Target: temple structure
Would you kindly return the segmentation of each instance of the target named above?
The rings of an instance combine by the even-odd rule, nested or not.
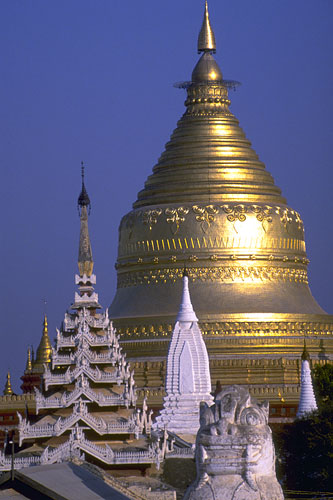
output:
[[[175,326],[172,335],[167,360],[166,383],[166,395],[164,399],[163,408],[153,425],[153,429],[166,429],[179,435],[196,435],[199,428],[199,415],[200,403],[204,402],[209,406],[213,404],[213,398],[211,394],[211,383],[207,350],[198,323],[198,319],[193,309],[189,291],[187,271],[184,269],[182,298]]]
[[[178,307],[177,297],[181,290],[183,266],[187,267],[193,305],[198,316],[210,358],[210,368],[213,385],[220,379],[222,386],[236,383],[248,385],[252,394],[260,398],[268,398],[272,403],[297,405],[299,394],[300,366],[299,361],[304,335],[315,358],[333,359],[333,316],[327,315],[313,297],[309,288],[303,222],[299,213],[288,205],[272,177],[258,157],[230,109],[229,89],[237,87],[237,82],[226,80],[214,57],[216,45],[206,2],[203,22],[198,41],[198,51],[201,55],[189,81],[176,85],[187,90],[186,109],[157,163],[129,213],[120,222],[117,267],[117,291],[109,311],[130,361],[134,364],[138,386],[149,392],[149,403],[160,407],[163,398],[168,345]]]
[[[8,396],[13,394],[13,392],[11,384],[11,378],[9,370],[7,373],[5,386],[4,388],[3,395]]]
[[[24,394],[34,392],[34,388],[36,387],[40,389],[42,382],[42,378],[44,371],[44,364],[49,364],[51,360],[51,355],[52,349],[48,331],[48,323],[46,313],[44,316],[42,337],[36,353],[36,358],[34,358],[33,350],[29,346],[27,353],[27,359],[25,371],[21,378],[22,382],[21,388]]]
[[[51,364],[45,358],[43,378],[43,391],[35,387],[36,411],[39,417],[36,422],[24,417],[19,413],[19,446],[26,446],[15,460],[15,469],[31,465],[56,463],[76,457],[80,459],[86,458],[106,468],[124,468],[144,469],[153,464],[159,465],[167,448],[160,447],[159,441],[149,440],[151,424],[151,413],[144,402],[142,411],[136,409],[136,392],[133,373],[119,344],[117,335],[108,316],[108,312],[102,312],[94,286],[97,278],[93,273],[93,261],[88,228],[88,211],[90,207],[90,201],[85,188],[82,172],[82,190],[78,200],[81,222],[78,266],[80,273],[74,277],[78,288],[71,311],[65,315],[61,330],[57,331],[56,346],[52,349]],[[11,459],[0,452],[0,470],[8,470],[11,466]],[[47,324],[45,319],[44,328]]]
[[[306,342],[304,340],[304,347],[301,359],[302,359],[301,372],[301,384],[300,397],[299,404],[296,417],[300,418],[318,409],[313,388],[311,375],[310,360],[310,356],[306,346]]]

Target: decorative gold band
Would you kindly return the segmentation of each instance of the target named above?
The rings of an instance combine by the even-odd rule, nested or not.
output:
[[[277,267],[273,266],[269,267],[231,267],[192,267],[188,268],[188,273],[190,280],[194,281],[199,280],[203,282],[207,281],[222,282],[244,282],[285,281],[308,284],[307,270],[285,267]],[[183,267],[169,268],[123,273],[118,275],[118,288],[122,288],[146,284],[160,284],[173,283],[182,278],[183,274]]]
[[[218,339],[218,337],[244,337],[241,343],[246,343],[245,337],[248,337],[248,343],[252,345],[255,340],[261,341],[266,337],[281,337],[284,344],[286,341],[286,337],[290,336],[294,339],[295,335],[300,337],[309,336],[325,335],[328,339],[333,336],[333,323],[315,322],[285,321],[267,321],[259,322],[215,322],[210,323],[204,322],[199,324],[201,330],[203,335]],[[159,338],[164,342],[171,336],[174,325],[170,323],[160,324],[144,324],[133,326],[121,324],[115,321],[117,332],[123,340],[133,340],[146,339],[148,343],[150,338]]]

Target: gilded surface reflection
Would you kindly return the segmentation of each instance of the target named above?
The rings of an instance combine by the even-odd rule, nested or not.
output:
[[[333,352],[333,318],[325,313],[312,296],[308,283],[306,251],[303,222],[299,213],[287,205],[273,178],[258,157],[229,107],[228,85],[214,58],[215,44],[206,6],[197,48],[202,54],[193,72],[191,81],[183,85],[187,90],[186,109],[151,174],[140,192],[131,212],[124,216],[120,224],[117,267],[118,289],[110,310],[129,356],[136,364],[136,380],[159,401],[164,381],[164,362],[168,338],[175,320],[181,293],[181,277],[184,264],[188,270],[192,301],[204,333],[211,360],[212,379],[228,383],[248,383],[265,398],[271,389],[271,396],[293,401],[298,398],[299,360],[305,334],[310,340],[313,355],[322,362],[331,359]]]

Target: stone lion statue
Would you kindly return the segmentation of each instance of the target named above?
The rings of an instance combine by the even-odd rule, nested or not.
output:
[[[245,388],[238,386],[230,386],[223,389],[215,398],[215,403],[210,407],[203,403],[200,408],[200,428],[197,434],[196,443],[196,458],[197,476],[196,480],[188,489],[183,500],[284,500],[283,492],[276,478],[275,467],[275,455],[271,432],[268,423],[268,415],[269,407],[268,402],[258,403]]]

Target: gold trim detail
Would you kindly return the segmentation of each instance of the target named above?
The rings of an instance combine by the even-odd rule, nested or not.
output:
[[[203,206],[194,205],[192,208],[193,211],[196,215],[196,220],[201,223],[201,228],[204,233],[205,233],[215,219],[215,215],[219,212],[219,208],[213,205],[209,205]]]
[[[257,343],[261,344],[266,342],[264,337],[280,337],[282,344],[295,343],[294,336],[299,336],[303,342],[304,335],[309,336],[325,335],[328,336],[333,336],[333,323],[317,322],[289,321],[234,322],[198,322],[203,335],[208,336],[213,339],[227,341],[226,337],[239,337],[243,337],[242,344],[252,346]],[[123,325],[114,320],[117,332],[123,340],[133,338],[133,339],[146,338],[148,342],[150,338],[154,338],[158,337],[163,341],[167,341],[171,335],[174,327],[174,323],[152,324],[143,324],[136,326]],[[239,345],[239,339],[237,339],[235,344]],[[233,342],[232,338],[227,340]],[[288,340],[288,336],[293,337]],[[304,344],[300,343],[301,348]]]
[[[121,245],[121,252],[119,256],[120,259],[127,255],[137,255],[137,253],[166,252],[170,250],[183,251],[188,249],[191,250],[199,250],[207,248],[216,249],[225,249],[229,250],[238,248],[243,249],[251,249],[288,250],[305,253],[306,249],[304,240],[295,238],[283,238],[279,237],[269,238],[245,237],[224,235],[198,237],[193,235],[189,235],[185,237],[169,238],[150,240],[133,241],[133,242]],[[205,221],[202,221],[201,224],[209,224]]]
[[[147,225],[148,226],[150,231],[152,230],[152,226],[157,223],[157,221],[158,217],[162,214],[162,210],[158,208],[159,209],[148,210],[144,212],[143,213],[143,224]]]
[[[180,224],[184,222],[185,220],[185,215],[187,215],[189,211],[189,209],[185,207],[180,207],[176,208],[167,208],[165,209],[165,213],[167,217],[166,219],[167,223],[171,224],[171,230],[173,234],[177,234],[179,230]]]
[[[199,280],[202,281],[242,282],[247,281],[287,281],[308,284],[307,270],[282,267],[232,267],[226,266],[224,267],[192,267],[188,268],[188,272],[189,278],[193,281]],[[182,278],[183,274],[183,267],[179,268],[169,268],[125,273],[118,275],[118,288],[122,288],[146,284],[173,283]],[[217,258],[214,254],[210,259],[214,262]],[[177,259],[173,256],[173,263]]]

